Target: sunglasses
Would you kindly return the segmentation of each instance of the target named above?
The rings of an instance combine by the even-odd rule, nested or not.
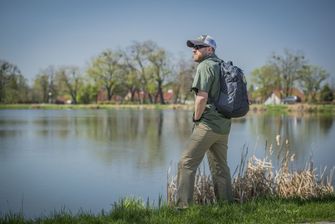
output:
[[[204,48],[209,46],[199,45],[195,45],[193,48],[193,49],[198,50]]]

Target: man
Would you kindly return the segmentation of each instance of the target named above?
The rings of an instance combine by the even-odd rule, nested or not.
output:
[[[216,43],[214,39],[208,35],[202,35],[196,40],[187,40],[187,46],[193,49],[193,60],[199,63],[197,67],[196,74],[192,86],[192,90],[195,94],[195,108],[193,116],[194,128],[187,146],[181,157],[178,167],[177,188],[178,186],[177,197],[177,208],[186,208],[191,204],[193,199],[194,185],[196,171],[204,156],[207,153],[208,160],[213,179],[215,195],[218,200],[222,200],[233,201],[230,172],[227,162],[228,137],[231,125],[231,120],[225,117],[217,111],[213,103],[219,96],[220,87],[219,80],[220,71],[219,58],[215,55]]]

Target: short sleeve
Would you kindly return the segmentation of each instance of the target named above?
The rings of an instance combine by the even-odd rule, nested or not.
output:
[[[212,84],[214,75],[213,69],[207,64],[205,63],[200,63],[197,68],[196,74],[193,81],[191,90],[195,92],[196,93],[199,91],[203,91],[208,93]]]

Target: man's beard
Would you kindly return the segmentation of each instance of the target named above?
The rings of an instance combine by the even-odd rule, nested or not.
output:
[[[205,56],[201,55],[197,55],[193,56],[194,61],[196,62],[200,62],[203,58]]]

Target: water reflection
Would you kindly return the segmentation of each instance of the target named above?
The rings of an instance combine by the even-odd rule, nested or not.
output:
[[[132,160],[136,164],[143,164],[148,167],[155,168],[154,164],[161,163],[160,161],[164,159],[164,147],[162,147],[162,141],[164,117],[164,111],[140,110],[103,110],[97,112],[96,115],[83,117],[79,116],[74,118],[74,123],[69,126],[74,126],[75,138],[84,138],[99,143],[99,148],[92,148],[91,150],[100,158],[107,163],[111,164],[113,160]]]
[[[323,134],[328,136],[328,134],[331,129],[332,128],[334,119],[333,118],[331,115],[326,115],[324,116],[319,116],[320,128],[320,129],[323,133]]]
[[[138,163],[145,164],[153,169],[162,162],[166,162],[165,153],[172,148],[180,152],[192,131],[191,111],[155,110],[135,110],[119,109],[121,110],[45,111],[28,111],[28,113],[36,115],[28,117],[17,111],[12,114],[1,110],[0,125],[0,138],[5,139],[10,137],[21,136],[28,133],[41,138],[46,137],[62,140],[86,139],[99,145],[95,148],[88,149],[110,164],[114,159],[127,159],[125,156],[136,157]],[[331,137],[334,132],[334,115],[301,114],[291,115],[274,114],[270,113],[256,114],[251,114],[245,118],[233,120],[233,127],[231,136],[233,148],[240,148],[245,143],[252,145],[257,144],[263,151],[266,146],[272,145],[272,149],[278,154],[287,140],[291,151],[296,154],[296,158],[302,162],[308,158],[311,151],[317,148],[322,148],[321,144],[332,141]],[[277,134],[281,136],[279,147],[276,141]],[[236,135],[244,137],[235,142]]]
[[[267,150],[272,149],[274,150],[275,155],[282,153],[283,148],[290,150],[291,154],[295,154],[297,160],[300,165],[305,164],[314,153],[314,151],[324,147],[321,145],[325,142],[333,141],[330,137],[334,130],[333,126],[334,116],[330,115],[301,114],[297,115],[282,115],[267,113],[268,114],[252,115],[247,118],[247,124],[249,127],[249,131],[253,136],[257,136],[264,145],[268,145]],[[276,135],[280,135],[279,142],[276,141]],[[325,150],[330,152],[330,148]]]
[[[194,123],[190,122],[192,119],[192,114],[191,112],[179,111],[175,111],[174,122],[177,126],[175,130],[173,131],[176,131],[177,135],[178,138],[183,139],[188,138],[192,129]]]
[[[122,109],[118,110],[61,110],[57,111],[47,110],[0,110],[0,210],[4,211],[8,210],[7,200],[16,206],[14,210],[19,210],[21,205],[20,195],[25,194],[25,203],[30,205],[24,208],[26,212],[34,212],[38,214],[47,207],[51,210],[64,205],[75,211],[80,208],[99,211],[103,208],[107,208],[120,197],[129,195],[154,198],[165,193],[166,181],[166,173],[171,162],[177,163],[191,133],[192,125],[192,111],[170,110],[135,110]],[[239,163],[242,148],[245,143],[250,148],[250,152],[262,157],[268,152],[271,144],[275,153],[272,158],[273,163],[278,163],[277,155],[283,151],[283,145],[296,154],[297,162],[297,168],[304,166],[309,157],[313,155],[316,167],[325,166],[331,167],[335,165],[334,149],[335,137],[334,115],[299,114],[295,115],[262,114],[250,113],[246,118],[233,120],[232,129],[229,140],[228,161],[232,172]],[[281,136],[279,146],[276,141],[277,134]],[[59,183],[63,183],[62,187],[56,187]],[[287,138],[289,145],[284,145]]]

